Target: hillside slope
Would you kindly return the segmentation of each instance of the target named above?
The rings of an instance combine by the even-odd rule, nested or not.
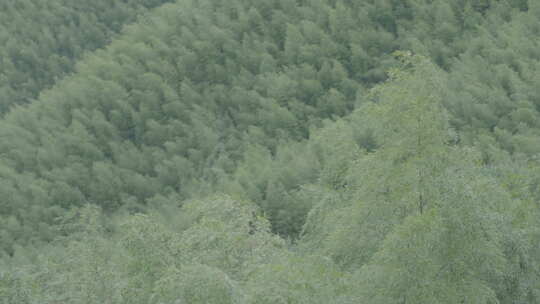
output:
[[[469,300],[475,303],[536,303],[539,298],[539,217],[538,198],[527,186],[540,176],[538,168],[528,163],[500,159],[497,166],[485,166],[480,151],[457,145],[442,103],[445,93],[442,88],[448,76],[424,58],[401,53],[401,67],[390,72],[391,79],[370,91],[365,103],[354,112],[313,132],[312,139],[280,148],[275,159],[265,160],[264,148],[251,150],[246,158],[263,160],[240,165],[239,173],[270,161],[277,169],[257,171],[266,178],[291,176],[306,166],[303,160],[319,160],[318,179],[303,179],[296,196],[313,204],[301,235],[293,245],[272,232],[261,208],[251,202],[222,195],[184,201],[180,208],[174,203],[155,206],[145,214],[104,216],[98,207],[90,205],[66,213],[58,227],[61,236],[38,251],[18,248],[13,258],[0,259],[0,295],[9,303],[66,301],[70,303],[165,303],[179,301],[205,304],[316,303],[457,303]]]
[[[11,253],[13,244],[52,239],[56,235],[51,225],[56,218],[71,208],[89,203],[98,205],[110,213],[122,208],[133,211],[160,204],[210,194],[217,190],[235,193],[262,206],[273,224],[273,230],[283,235],[297,236],[312,203],[301,203],[293,194],[304,181],[318,179],[317,162],[304,163],[302,170],[280,174],[271,182],[254,169],[260,166],[267,168],[282,146],[308,138],[311,130],[323,126],[323,120],[343,116],[365,102],[367,89],[386,78],[385,71],[397,63],[391,52],[402,48],[425,54],[450,74],[444,89],[448,94],[443,101],[452,115],[451,123],[459,132],[458,142],[482,146],[486,163],[505,151],[533,155],[538,152],[538,101],[535,82],[527,76],[536,72],[535,37],[509,51],[505,39],[516,39],[519,35],[502,35],[508,30],[532,32],[537,9],[533,3],[530,8],[521,1],[489,1],[483,6],[474,1],[465,1],[462,6],[441,1],[409,1],[398,5],[391,1],[304,1],[278,0],[267,2],[239,0],[234,1],[182,1],[161,7],[138,24],[131,26],[108,47],[88,56],[78,64],[75,74],[42,93],[38,101],[13,111],[1,121],[0,165],[2,202],[0,228],[3,248]],[[469,62],[491,35],[500,40],[483,59],[501,61],[490,68],[502,71],[488,74],[478,66],[482,61]],[[443,33],[427,30],[439,23],[445,25]]]
[[[47,1],[25,0],[7,0],[0,3],[0,69],[0,114],[4,114],[14,105],[26,104],[36,99],[41,90],[49,88],[59,79],[72,72],[75,64],[86,53],[103,47],[116,37],[124,25],[133,22],[153,8],[170,1],[154,0],[102,1],[75,1],[55,0]]]

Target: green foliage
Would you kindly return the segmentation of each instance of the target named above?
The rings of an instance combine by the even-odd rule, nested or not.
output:
[[[167,223],[163,218],[172,215],[134,215],[121,217],[118,223],[105,224],[112,219],[104,217],[96,206],[87,206],[63,219],[63,231],[69,233],[41,252],[36,260],[12,275],[1,273],[0,282],[0,292],[12,303],[35,303],[54,303],[59,300],[71,303],[157,303],[183,301],[191,303],[245,303],[246,293],[242,290],[247,274],[285,250],[285,242],[269,232],[269,222],[257,214],[257,207],[251,204],[235,201],[227,197],[216,197],[186,203],[181,210],[166,210],[184,220],[179,228],[174,222]]]
[[[25,303],[29,303],[28,291],[17,274],[11,273],[0,269],[0,303],[5,304]]]
[[[440,75],[424,58],[405,56],[405,69],[393,73],[390,81],[374,89],[372,95],[376,102],[367,104],[354,115],[357,125],[370,126],[377,148],[370,152],[358,152],[346,159],[341,179],[346,187],[340,187],[332,194],[319,195],[319,202],[310,213],[305,227],[302,248],[307,251],[316,251],[329,256],[343,269],[354,271],[358,301],[373,303],[400,303],[404,302],[425,303],[454,303],[471,299],[476,303],[489,303],[501,298],[500,286],[508,286],[522,298],[534,298],[535,288],[511,275],[514,259],[523,260],[529,253],[527,231],[518,237],[512,223],[514,215],[508,209],[520,210],[528,205],[513,197],[504,185],[486,173],[481,164],[480,154],[473,150],[454,146],[444,112],[440,106],[441,94],[446,94],[438,87]],[[522,245],[525,251],[517,253]],[[533,278],[522,272],[521,276]]]
[[[351,299],[349,291],[344,281],[345,274],[339,271],[333,263],[326,257],[307,255],[301,255],[293,253],[289,253],[280,255],[265,264],[258,265],[252,271],[248,277],[246,289],[249,295],[247,303],[259,303],[263,304],[276,303],[347,303]]]
[[[12,111],[0,123],[1,137],[6,139],[0,147],[2,174],[5,186],[0,189],[0,196],[5,197],[0,213],[2,217],[14,216],[24,231],[16,242],[50,241],[54,234],[50,225],[67,210],[89,203],[99,205],[109,214],[121,209],[134,211],[143,210],[164,197],[182,200],[210,194],[237,171],[251,145],[260,145],[275,158],[279,144],[308,138],[310,129],[321,125],[322,120],[345,115],[353,108],[360,85],[349,61],[348,46],[356,36],[349,32],[334,38],[331,32],[354,23],[354,18],[348,17],[348,24],[339,25],[337,19],[347,15],[347,3],[335,8],[324,2],[302,10],[294,5],[278,2],[262,5],[239,1],[224,10],[220,1],[206,1],[199,4],[190,1],[164,5],[148,16],[148,21],[130,26],[104,50],[95,51],[79,62],[73,75],[58,82],[52,89],[43,91],[36,103]],[[270,196],[258,201],[274,224],[274,231],[291,236],[297,235],[310,205],[307,201],[295,206],[296,197],[286,198],[298,186],[286,184],[285,178],[268,183]],[[11,254],[16,232],[1,222],[2,238],[7,240],[1,247]],[[382,54],[377,49],[368,57],[376,60],[392,49],[387,47]],[[331,16],[335,19],[330,27],[324,21]],[[254,23],[260,24],[260,28],[248,26]]]
[[[535,1],[515,0],[368,0],[176,1],[161,0],[89,2],[54,0],[45,3],[9,0],[0,6],[0,114],[0,207],[0,303],[237,303],[538,303],[540,298],[540,163],[538,48],[540,6]]]
[[[218,269],[204,265],[196,264],[169,271],[157,281],[155,292],[156,296],[152,298],[151,303],[173,303],[177,302],[182,303],[219,304],[230,304],[245,303],[242,298],[236,285],[226,274]]]
[[[133,22],[151,9],[169,1],[153,0],[134,0],[117,2],[105,1],[71,1],[55,0],[46,2],[31,0],[16,1],[8,0],[1,4],[0,16],[2,26],[0,32],[0,55],[1,59],[0,64],[0,114],[4,114],[14,106],[28,103],[36,99],[41,91],[51,87],[56,81],[71,73],[76,62],[82,58],[85,52],[93,51],[107,45],[121,30],[123,25]]]
[[[322,205],[314,209],[309,221],[321,222],[332,220],[322,226],[334,227],[330,235],[322,234],[318,238],[325,243],[339,262],[345,266],[360,265],[366,262],[377,249],[384,237],[388,233],[407,216],[417,213],[421,214],[431,206],[437,198],[437,178],[449,165],[447,145],[450,133],[446,126],[444,110],[439,106],[439,73],[424,59],[404,54],[404,63],[411,71],[396,71],[392,73],[390,81],[372,90],[372,99],[376,101],[365,104],[353,115],[352,122],[361,129],[370,128],[372,137],[376,143],[377,149],[370,152],[362,152],[358,146],[345,149],[348,153],[342,158],[333,157],[333,161],[341,159],[339,164],[332,162],[327,165],[334,170],[330,184],[338,197],[330,200],[323,200]],[[323,206],[327,204],[332,204],[335,199],[344,201],[338,206]],[[307,223],[308,227],[318,225]],[[358,235],[354,231],[364,231]],[[320,180],[327,183],[325,179]]]

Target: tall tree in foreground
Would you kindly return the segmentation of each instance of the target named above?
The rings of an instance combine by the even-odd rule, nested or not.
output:
[[[375,144],[371,151],[361,152],[352,160],[343,183],[342,197],[350,197],[348,202],[326,201],[315,208],[308,218],[305,234],[308,249],[318,247],[346,269],[354,270],[359,300],[366,303],[489,303],[497,301],[496,287],[503,282],[507,258],[503,249],[504,229],[510,225],[503,211],[515,202],[496,181],[484,173],[478,153],[471,149],[460,148],[454,145],[454,135],[448,127],[446,115],[440,103],[444,95],[444,73],[435,68],[427,59],[404,53],[399,55],[403,61],[403,68],[390,72],[390,80],[372,90],[371,100],[357,111],[350,122],[370,130]],[[313,230],[316,221],[330,228]]]

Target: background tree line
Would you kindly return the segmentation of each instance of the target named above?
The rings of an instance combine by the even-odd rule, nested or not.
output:
[[[86,53],[103,47],[112,41],[124,25],[135,21],[151,9],[169,1],[151,0],[107,1],[68,1],[60,0],[46,1],[24,0],[20,1],[8,0],[0,4],[0,18],[1,22],[0,35],[0,55],[2,59],[0,63],[0,114],[6,113],[13,105],[29,103],[37,99],[40,91],[50,88],[55,82],[72,72],[75,64]]]

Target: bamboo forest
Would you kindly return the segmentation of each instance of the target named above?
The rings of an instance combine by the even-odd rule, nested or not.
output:
[[[0,0],[0,304],[540,304],[540,0]]]

